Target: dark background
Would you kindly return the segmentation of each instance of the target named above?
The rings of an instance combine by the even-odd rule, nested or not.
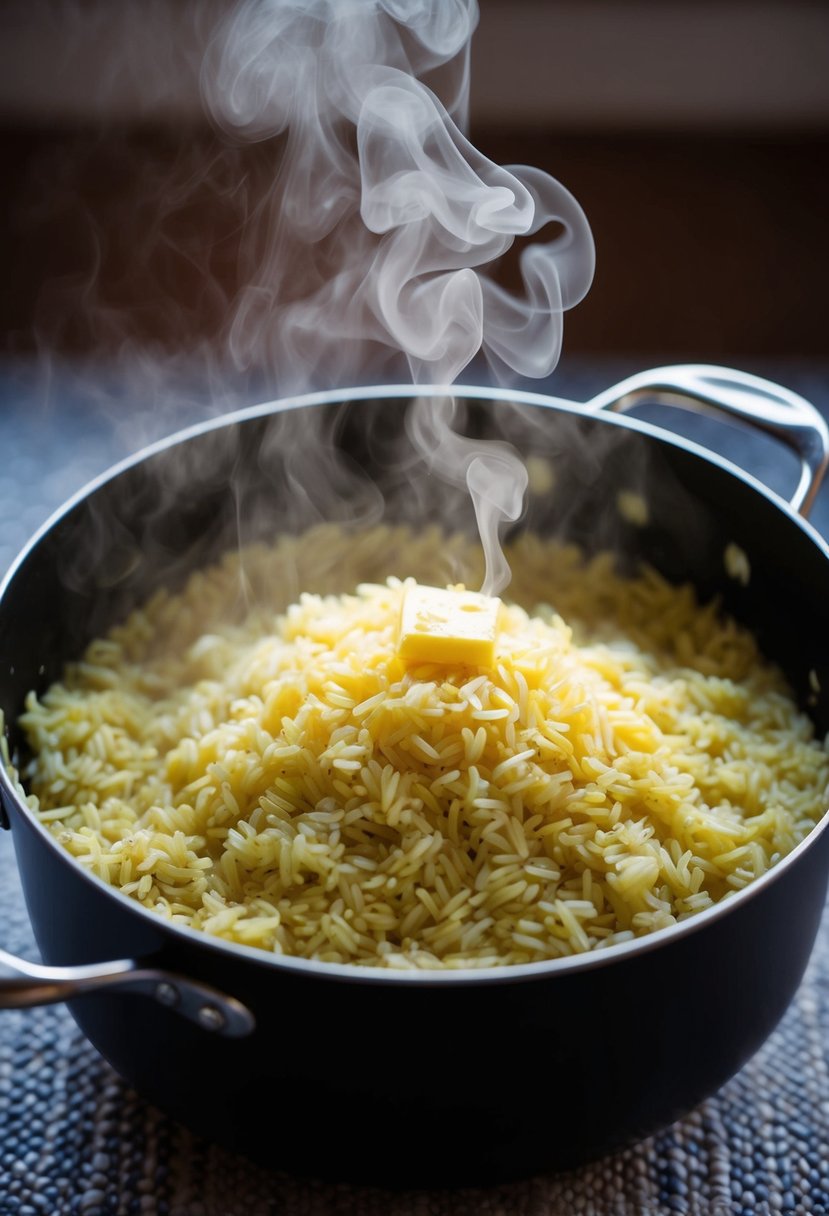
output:
[[[829,260],[829,137],[824,133],[601,133],[557,134],[473,128],[475,144],[497,163],[528,163],[553,173],[573,191],[589,217],[597,249],[597,272],[589,295],[565,320],[565,352],[597,354],[642,352],[644,356],[719,360],[780,354],[821,356],[826,353],[826,271]],[[37,338],[66,353],[106,340],[107,326],[95,328],[83,310],[84,287],[95,273],[96,306],[129,318],[130,331],[150,341],[182,343],[217,332],[240,281],[235,257],[238,232],[236,209],[210,190],[197,191],[166,215],[163,237],[148,244],[145,236],[155,208],[139,201],[146,175],[174,174],[181,149],[173,133],[158,127],[97,132],[38,127],[24,130],[7,125],[0,130],[0,151],[8,178],[2,229],[4,276],[0,323],[5,351],[34,350]],[[199,145],[205,158],[227,156],[239,174],[264,181],[280,150],[265,143],[232,150],[206,130],[188,136],[188,158]]]
[[[829,6],[809,3],[629,3],[484,0],[473,44],[471,137],[481,150],[498,163],[529,163],[549,171],[571,189],[586,211],[597,245],[597,276],[587,299],[565,319],[564,357],[629,355],[646,362],[688,359],[738,363],[771,357],[821,357],[826,353],[825,278],[829,257]],[[211,20],[228,6],[214,0],[209,4],[120,3],[103,22],[101,4],[8,3],[0,20],[0,149],[5,170],[0,245],[5,269],[0,307],[0,349],[6,353],[107,351],[130,339],[157,353],[216,340],[243,275],[237,263],[241,233],[238,184],[251,193],[267,189],[280,155],[278,140],[234,147],[211,130],[200,111],[194,74]],[[221,166],[218,176],[198,186],[198,164]],[[141,39],[134,37],[128,21],[140,10]]]

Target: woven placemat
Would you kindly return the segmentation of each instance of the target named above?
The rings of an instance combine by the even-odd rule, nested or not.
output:
[[[97,1054],[63,1006],[0,1013],[0,1216],[126,1216],[135,1212],[163,1216],[432,1216],[727,1216],[829,1216],[829,915],[825,917],[807,973],[783,1021],[752,1060],[715,1095],[681,1121],[632,1149],[566,1175],[542,1176],[487,1189],[389,1191],[327,1182],[269,1171],[197,1137],[139,1098]],[[7,459],[0,480],[0,506],[6,526],[0,541],[0,567],[5,566],[26,536],[65,496],[131,445],[107,418],[78,406],[67,413],[31,405],[37,387],[0,368],[0,443]],[[19,884],[10,834],[0,834],[0,885],[3,918],[0,945],[14,953],[37,958]],[[775,375],[825,407],[829,399],[829,368],[785,368]],[[555,392],[581,398],[613,381],[625,369],[592,367]],[[822,493],[814,519],[828,535],[829,497]]]

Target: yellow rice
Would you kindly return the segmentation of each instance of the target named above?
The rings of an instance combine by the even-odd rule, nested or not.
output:
[[[689,918],[761,875],[808,833],[828,805],[829,754],[748,632],[650,570],[622,579],[608,554],[585,562],[577,549],[524,535],[506,551],[513,573],[493,670],[405,663],[396,656],[395,635],[405,579],[445,584],[478,577],[476,547],[467,539],[385,525],[351,538],[327,524],[304,536],[245,551],[193,576],[181,594],[161,593],[88,650],[40,700],[32,693],[22,720],[33,755],[24,776],[37,815],[83,866],[170,921],[277,954],[393,968],[462,968],[534,962],[609,946]]]

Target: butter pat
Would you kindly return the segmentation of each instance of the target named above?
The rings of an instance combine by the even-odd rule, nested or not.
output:
[[[415,584],[406,588],[402,603],[398,649],[400,657],[407,660],[476,666],[493,666],[500,605],[500,599],[462,589],[443,589]]]

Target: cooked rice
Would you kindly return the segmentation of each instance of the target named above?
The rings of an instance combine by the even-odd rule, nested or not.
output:
[[[648,569],[632,580],[620,577],[609,554],[585,562],[577,550],[527,535],[507,549],[513,575],[493,670],[404,663],[394,649],[400,601],[407,579],[435,582],[435,553],[443,570],[475,571],[476,551],[464,538],[383,526],[349,539],[329,524],[303,536],[243,552],[193,576],[181,594],[162,593],[88,650],[40,700],[32,693],[22,720],[33,755],[24,777],[39,818],[83,866],[170,921],[277,954],[393,968],[462,968],[533,962],[609,946],[673,924],[701,911],[761,875],[808,833],[828,805],[829,755],[748,632]]]

